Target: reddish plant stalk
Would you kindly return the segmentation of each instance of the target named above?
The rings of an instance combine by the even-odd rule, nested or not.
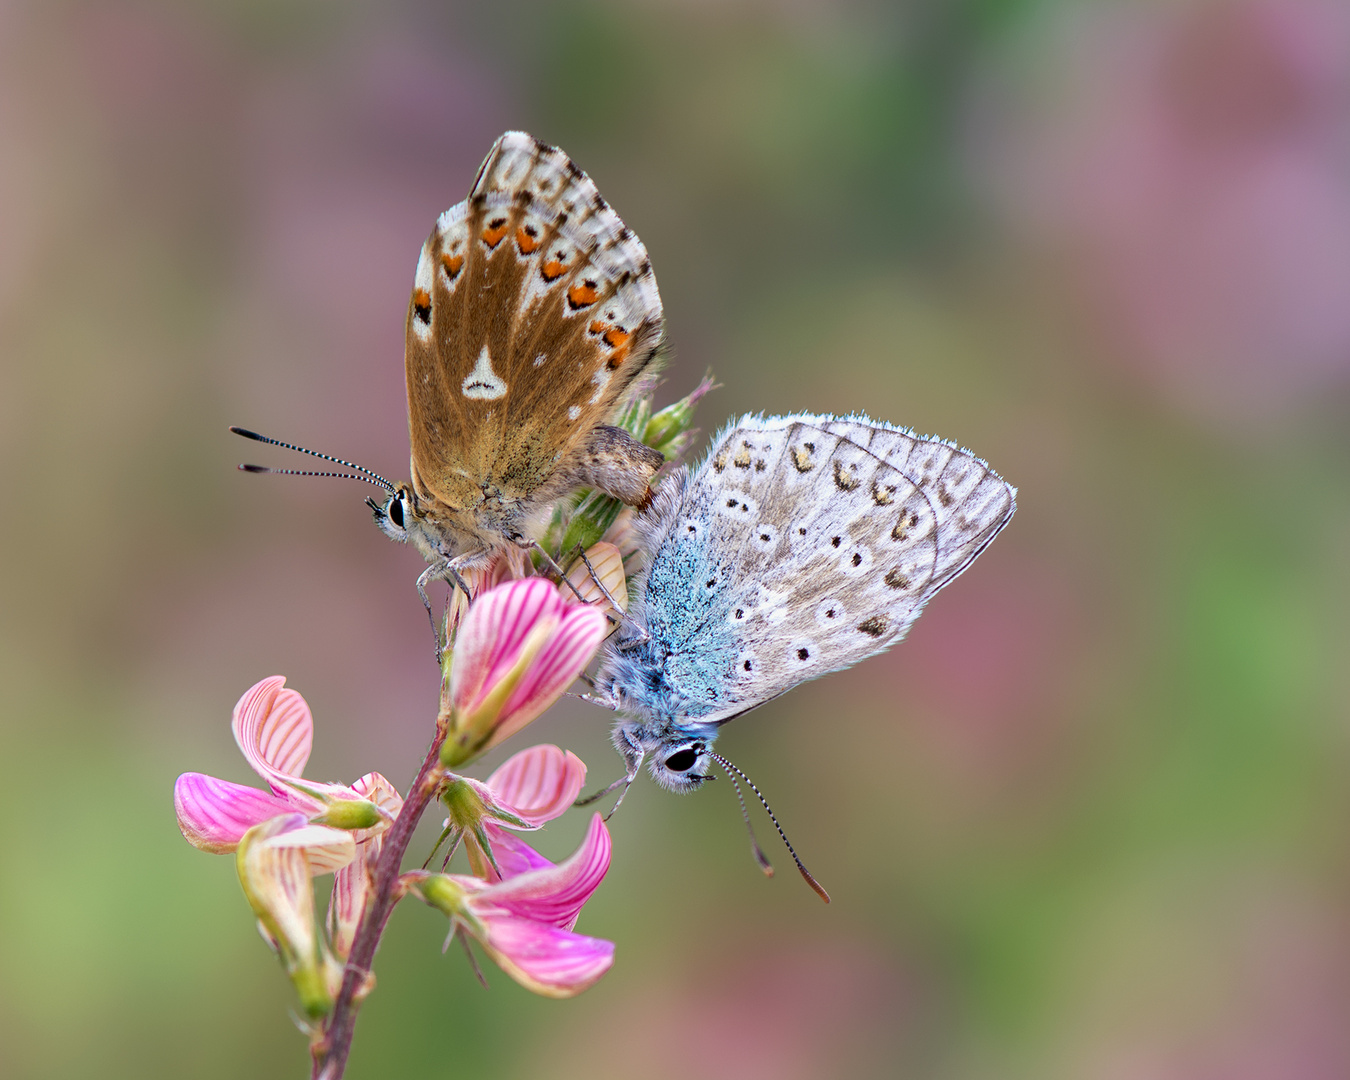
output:
[[[342,985],[323,1033],[312,1045],[312,1080],[340,1080],[345,1070],[360,1002],[360,994],[369,979],[376,950],[390,914],[399,897],[396,892],[404,855],[421,817],[434,798],[443,776],[438,755],[446,734],[446,720],[437,721],[436,734],[399,814],[386,834],[374,869],[362,917],[346,964]]]

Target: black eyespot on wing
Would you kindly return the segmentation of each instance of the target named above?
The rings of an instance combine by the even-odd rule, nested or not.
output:
[[[797,650],[797,657],[801,660],[805,660],[809,658],[809,649],[802,647]]]
[[[693,767],[698,759],[698,753],[694,748],[686,747],[666,758],[663,764],[669,770],[675,772],[684,772]]]
[[[835,536],[831,538],[831,543],[833,547],[837,548],[840,546],[842,538],[841,536]]]

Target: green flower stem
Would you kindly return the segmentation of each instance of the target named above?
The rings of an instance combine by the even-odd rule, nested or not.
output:
[[[400,895],[397,888],[403,857],[422,816],[435,797],[443,777],[439,756],[446,732],[446,722],[442,720],[437,723],[435,736],[399,814],[385,835],[379,857],[373,870],[370,891],[345,969],[343,981],[324,1032],[312,1045],[312,1080],[340,1080],[345,1070],[361,998],[370,984],[373,959],[388,918]]]

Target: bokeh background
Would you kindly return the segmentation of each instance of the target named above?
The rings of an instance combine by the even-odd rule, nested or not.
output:
[[[705,431],[741,410],[858,410],[962,441],[1021,488],[1010,528],[890,654],[797,690],[730,727],[720,745],[759,781],[834,904],[822,906],[760,829],[781,873],[769,882],[754,869],[729,784],[681,799],[640,783],[614,822],[615,864],[579,929],[618,941],[617,966],[596,989],[569,1003],[535,1000],[494,970],[484,993],[457,952],[440,955],[443,919],[410,903],[397,910],[359,1026],[350,1077],[909,1077],[939,1080],[1333,1080],[1350,1072],[1350,7],[1336,0],[974,0],[439,4],[309,0],[0,4],[0,744],[6,808],[0,890],[0,1070],[7,1078],[307,1076],[291,989],[255,932],[230,860],[193,851],[176,832],[170,785],[184,769],[252,780],[228,733],[230,706],[259,677],[283,672],[313,705],[319,730],[310,775],[347,781],[373,768],[406,786],[430,734],[437,680],[414,582],[420,560],[376,533],[355,484],[242,476],[235,462],[271,458],[225,432],[243,423],[404,476],[407,450],[401,356],[404,313],[417,253],[437,214],[462,197],[496,134],[517,126],[566,148],[649,246],[665,301],[674,356],[658,404],[682,395],[710,365],[723,385],[701,407]],[[602,711],[568,701],[530,733],[579,752],[598,783],[618,775]],[[555,858],[573,849],[585,821],[573,814],[540,841]]]

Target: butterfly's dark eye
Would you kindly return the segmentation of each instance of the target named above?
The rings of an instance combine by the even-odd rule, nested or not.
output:
[[[690,769],[697,762],[699,754],[695,748],[684,748],[665,759],[664,765],[669,770],[675,772],[684,772]]]
[[[403,529],[405,525],[403,506],[401,498],[395,497],[390,500],[387,509],[387,514],[391,522],[396,526]]]

